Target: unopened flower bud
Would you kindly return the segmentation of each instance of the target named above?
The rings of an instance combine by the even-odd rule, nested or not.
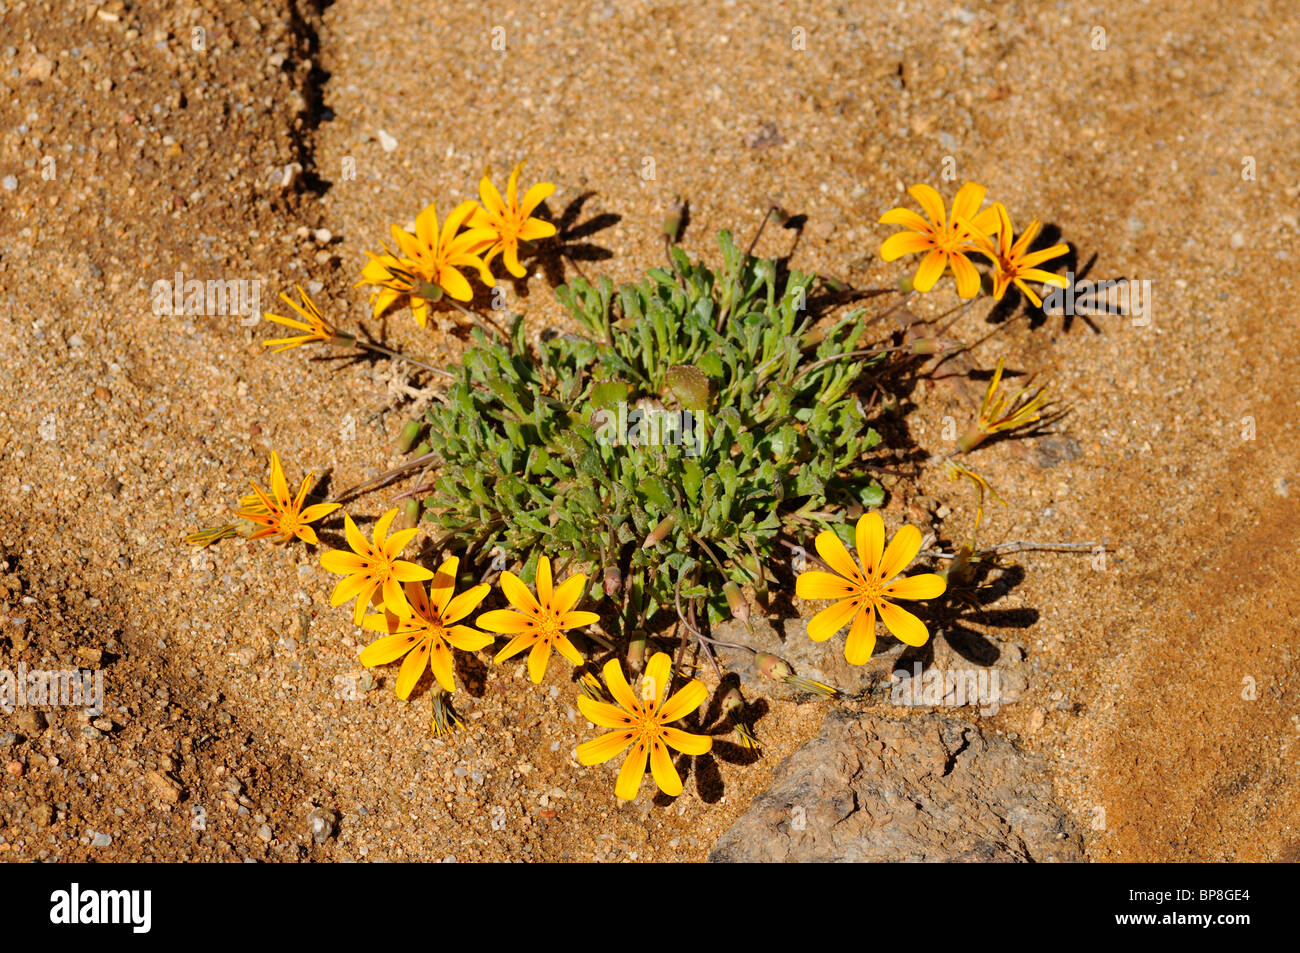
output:
[[[413,497],[404,501],[402,510],[401,521],[401,527],[405,529],[415,528],[419,522],[421,511],[421,504],[419,500]]]
[[[720,701],[721,712],[733,717],[739,717],[744,713],[745,703],[742,693],[738,687],[732,686],[724,693]]]
[[[396,452],[403,454],[407,453],[414,444],[420,433],[422,426],[419,420],[411,420],[404,424],[399,433],[396,443]]]
[[[669,515],[662,520],[647,536],[642,545],[643,549],[653,548],[665,539],[675,526],[675,515]]]
[[[686,209],[685,204],[678,195],[670,206],[662,227],[663,234],[670,243],[677,243],[681,233]]]
[[[437,302],[442,298],[443,290],[440,286],[431,283],[420,279],[415,282],[415,286],[412,290],[413,295],[431,302]]]
[[[733,619],[743,624],[748,622],[750,615],[749,606],[739,585],[733,581],[727,581],[722,588],[726,597]]]
[[[622,585],[622,574],[616,566],[612,566],[605,569],[603,577],[603,589],[606,596],[614,597],[621,591]]]
[[[765,677],[775,681],[784,681],[793,676],[793,670],[785,660],[775,655],[768,653],[759,653],[755,659],[760,673]]]
[[[638,630],[633,632],[630,638],[627,657],[628,666],[632,674],[639,674],[645,667],[648,644],[648,634],[643,630]]]
[[[989,436],[988,432],[976,422],[957,442],[958,449],[963,452],[969,452],[977,447]]]
[[[953,342],[941,338],[921,337],[913,340],[910,345],[910,352],[915,355],[930,355],[942,353],[957,347]]]

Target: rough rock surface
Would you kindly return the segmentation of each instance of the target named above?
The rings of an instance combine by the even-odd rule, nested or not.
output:
[[[827,715],[821,733],[783,761],[772,785],[724,835],[710,856],[712,862],[801,861],[969,861],[1030,862],[1083,860],[1082,839],[1069,817],[1052,800],[1050,787],[1037,765],[1005,739],[984,734],[979,727],[963,721],[932,716],[895,720],[838,708]]]

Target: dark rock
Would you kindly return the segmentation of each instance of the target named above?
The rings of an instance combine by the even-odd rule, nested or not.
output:
[[[1045,468],[1052,468],[1063,463],[1079,459],[1083,454],[1082,448],[1074,438],[1066,436],[1043,437],[1037,441],[1033,449],[1033,460],[1039,466]]]
[[[1083,861],[1082,839],[1070,817],[1054,802],[1041,764],[1001,737],[986,734],[972,723],[930,715],[898,720],[836,708],[828,714],[820,734],[779,765],[774,782],[723,836],[709,857],[712,862],[750,862]]]

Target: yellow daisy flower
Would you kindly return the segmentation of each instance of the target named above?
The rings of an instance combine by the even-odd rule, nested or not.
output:
[[[488,265],[496,254],[501,252],[508,271],[516,277],[523,278],[527,273],[518,260],[519,243],[550,237],[556,233],[556,227],[552,223],[530,216],[540,203],[555,191],[552,183],[540,183],[533,186],[526,193],[522,202],[518,202],[518,179],[524,163],[520,162],[513,170],[508,180],[507,193],[504,201],[486,173],[480,183],[481,207],[476,208],[469,222],[470,228],[486,228],[493,232],[495,239],[484,255],[484,263]]]
[[[619,660],[611,660],[604,667],[605,682],[617,705],[581,696],[576,701],[584,717],[593,724],[614,730],[578,746],[576,753],[579,763],[590,766],[606,762],[632,747],[617,776],[615,792],[617,798],[628,801],[636,798],[648,764],[655,782],[664,793],[676,797],[682,792],[682,782],[668,751],[669,747],[688,755],[702,755],[711,749],[712,739],[708,736],[692,734],[669,725],[696,710],[706,699],[708,692],[702,681],[692,680],[664,702],[671,678],[671,661],[666,653],[656,653],[647,664],[642,680],[640,701],[634,694],[624,675]]]
[[[411,310],[422,327],[426,324],[430,303],[438,300],[443,293],[458,301],[470,301],[473,296],[472,287],[459,269],[474,268],[485,285],[492,287],[495,283],[490,271],[479,256],[498,236],[488,228],[460,229],[478,206],[471,200],[457,206],[439,228],[435,205],[431,203],[417,218],[415,235],[395,225],[390,230],[401,254],[370,255],[371,260],[363,271],[360,283],[374,285],[380,290],[372,297],[377,314],[403,296],[410,300]]]
[[[925,211],[928,221],[912,210],[900,207],[889,210],[879,220],[879,224],[901,225],[908,230],[891,235],[881,246],[880,255],[887,263],[910,253],[926,253],[913,279],[913,287],[920,292],[929,292],[950,266],[961,298],[971,298],[979,292],[980,275],[966,253],[978,249],[974,242],[978,237],[996,229],[999,221],[993,208],[978,212],[987,189],[973,182],[966,182],[954,198],[951,217],[946,215],[943,201],[937,192],[928,185],[918,184],[908,190]]]
[[[923,539],[918,528],[906,523],[885,548],[884,522],[878,512],[872,511],[859,518],[856,528],[856,547],[861,565],[857,564],[834,532],[826,529],[814,539],[817,552],[834,573],[807,570],[796,579],[796,594],[803,600],[836,600],[834,604],[816,614],[808,623],[808,634],[814,641],[823,642],[851,622],[844,653],[849,664],[862,665],[870,659],[875,645],[875,621],[877,613],[893,635],[910,646],[922,646],[930,636],[922,620],[888,600],[898,599],[931,599],[943,594],[947,586],[942,576],[931,573],[895,579],[918,554]]]
[[[331,605],[338,606],[356,597],[353,622],[361,626],[365,610],[372,600],[403,619],[411,617],[412,611],[400,584],[433,579],[434,573],[413,563],[395,558],[419,531],[419,527],[400,531],[389,536],[388,531],[399,510],[395,508],[385,513],[376,523],[373,544],[367,541],[351,518],[345,514],[345,535],[352,552],[332,550],[321,555],[321,565],[329,572],[345,576],[336,586],[331,595]]]
[[[360,662],[367,667],[385,665],[405,656],[396,684],[396,695],[406,700],[427,666],[431,669],[439,685],[448,693],[455,691],[451,647],[471,652],[484,648],[494,639],[465,625],[455,624],[475,610],[491,589],[487,584],[477,585],[458,595],[454,595],[459,558],[451,556],[439,567],[426,593],[422,583],[408,581],[404,586],[405,594],[413,611],[409,618],[404,619],[391,612],[366,616],[361,623],[364,628],[386,634],[365,648],[360,655]]]
[[[332,343],[341,338],[347,338],[351,342],[351,335],[341,335],[323,316],[319,309],[300,286],[295,286],[302,304],[295,303],[284,293],[280,293],[280,298],[302,317],[302,321],[277,315],[269,312],[263,313],[267,320],[306,333],[297,336],[267,340],[263,342],[263,346],[274,347],[277,354],[294,347],[315,343]]]
[[[311,544],[318,544],[318,538],[310,524],[339,509],[340,503],[322,503],[302,508],[312,480],[312,474],[306,474],[295,497],[290,495],[286,480],[277,454],[272,450],[270,457],[270,495],[266,494],[251,480],[254,495],[241,498],[241,507],[235,515],[261,528],[248,535],[249,540],[277,535],[277,542],[285,542],[295,537]]]
[[[563,631],[588,625],[600,620],[597,613],[586,611],[572,611],[585,589],[586,576],[580,573],[571,576],[558,586],[553,586],[550,560],[543,555],[538,562],[536,581],[537,593],[536,598],[518,577],[506,570],[502,573],[500,584],[507,599],[516,610],[492,610],[478,617],[476,624],[490,631],[514,636],[494,659],[499,664],[529,648],[528,669],[531,681],[541,683],[553,648],[574,665],[579,666],[585,662],[582,656]]]
[[[1060,243],[1031,254],[1028,250],[1040,228],[1039,220],[1034,220],[1014,243],[1012,225],[1006,209],[1001,203],[994,203],[993,210],[999,221],[996,241],[986,235],[976,235],[975,240],[980,250],[995,266],[993,277],[993,292],[995,299],[1001,300],[1012,281],[1037,308],[1043,306],[1040,297],[1027,285],[1028,280],[1063,288],[1067,286],[1067,280],[1062,276],[1038,269],[1034,266],[1069,252],[1068,244]]]

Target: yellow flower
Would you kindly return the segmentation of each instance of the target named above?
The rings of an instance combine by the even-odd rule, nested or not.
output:
[[[976,240],[997,227],[998,221],[993,209],[977,212],[987,189],[973,182],[966,182],[954,198],[951,217],[946,216],[943,201],[937,192],[928,185],[918,184],[908,190],[925,211],[928,221],[909,208],[893,208],[879,219],[879,224],[899,225],[909,230],[891,235],[881,246],[880,255],[887,263],[909,253],[925,253],[912,282],[916,291],[929,292],[950,265],[961,297],[969,298],[977,294],[980,284],[980,275],[965,253],[977,250]]]
[[[1044,387],[1035,388],[1023,387],[1012,396],[1001,391],[999,385],[1003,373],[1005,358],[999,360],[984,397],[975,423],[958,441],[958,449],[968,453],[994,433],[1011,431],[1038,421],[1047,402],[1047,393]]]
[[[280,298],[304,319],[301,321],[266,312],[264,316],[270,321],[306,333],[298,336],[263,341],[263,346],[276,347],[274,353],[280,353],[291,348],[312,343],[331,343],[342,337],[351,338],[347,335],[342,335],[324,318],[319,309],[300,286],[295,286],[302,305],[292,301],[287,295],[281,292]]]
[[[439,567],[426,593],[421,582],[409,582],[404,585],[405,594],[413,611],[409,618],[403,619],[391,612],[366,616],[361,623],[365,628],[386,634],[366,647],[360,655],[360,662],[368,667],[388,664],[405,656],[396,684],[396,695],[407,700],[428,664],[440,686],[448,693],[455,691],[451,646],[466,651],[478,651],[492,642],[492,637],[457,623],[475,610],[491,589],[487,584],[477,585],[458,595],[454,594],[459,559],[451,556]]]
[[[241,498],[241,507],[236,513],[237,517],[261,527],[247,537],[253,539],[277,536],[277,542],[285,542],[295,537],[311,544],[318,544],[318,538],[310,524],[339,509],[339,503],[322,503],[302,508],[312,479],[312,473],[305,476],[296,497],[291,497],[278,456],[273,450],[270,456],[270,495],[265,493],[253,482],[253,501],[247,496]]]
[[[470,301],[474,295],[470,284],[458,269],[469,267],[476,268],[483,283],[489,287],[495,286],[494,279],[480,255],[498,237],[491,229],[482,228],[460,229],[478,206],[471,200],[457,206],[439,228],[435,205],[431,204],[417,217],[415,235],[395,225],[390,230],[401,254],[370,255],[371,260],[363,271],[360,283],[374,285],[379,289],[372,297],[376,315],[400,298],[407,298],[418,323],[425,326],[430,303],[438,300],[443,292],[458,301]]]
[[[552,223],[530,216],[540,203],[555,191],[552,183],[540,183],[533,186],[526,193],[521,204],[518,200],[518,179],[524,163],[520,162],[513,170],[508,181],[505,201],[485,173],[480,183],[481,207],[476,208],[468,224],[473,228],[486,228],[493,232],[496,238],[485,254],[484,262],[488,265],[496,254],[502,253],[508,271],[516,277],[525,277],[526,271],[518,261],[519,243],[549,237],[556,233],[556,227]]]
[[[402,618],[410,618],[412,611],[400,584],[432,579],[434,574],[427,569],[395,557],[418,532],[419,528],[407,529],[388,535],[388,530],[399,511],[394,508],[385,513],[376,524],[373,544],[367,541],[351,518],[345,514],[345,536],[353,552],[332,550],[321,555],[321,564],[329,572],[345,576],[336,586],[331,595],[331,604],[336,607],[356,597],[353,617],[354,623],[360,625],[367,605],[373,601]]]
[[[656,653],[646,666],[639,701],[626,680],[619,660],[611,660],[604,667],[605,682],[617,705],[579,697],[577,703],[584,716],[593,724],[614,730],[578,746],[576,754],[579,762],[589,766],[607,762],[631,746],[632,750],[624,761],[617,777],[615,793],[620,800],[631,801],[637,796],[648,763],[656,784],[666,794],[677,797],[682,791],[682,783],[668,751],[669,747],[688,755],[702,755],[711,749],[712,738],[689,733],[669,725],[699,708],[709,693],[700,680],[692,680],[664,702],[671,677],[671,661],[666,653]]]
[[[993,209],[999,221],[996,241],[985,235],[977,235],[975,239],[980,251],[995,265],[993,277],[993,292],[995,299],[1001,300],[1010,283],[1014,283],[1038,308],[1042,306],[1041,298],[1025,283],[1030,280],[1062,288],[1068,285],[1064,277],[1039,269],[1034,266],[1067,253],[1070,247],[1063,242],[1033,253],[1027,252],[1040,228],[1039,220],[1033,220],[1020,237],[1013,242],[1013,228],[1007,212],[1002,203],[995,203]]]
[[[368,251],[364,252],[370,259],[363,269],[361,279],[354,286],[370,285],[376,287],[369,298],[373,308],[373,315],[377,317],[393,305],[407,302],[421,326],[426,325],[429,303],[415,295],[416,288],[421,284],[421,280],[415,273],[413,263],[388,253],[378,255]]]
[[[815,546],[822,559],[835,572],[806,571],[796,580],[796,595],[807,600],[837,599],[833,605],[817,613],[808,623],[808,634],[814,641],[823,642],[851,622],[844,655],[849,664],[862,665],[870,659],[875,645],[875,621],[877,613],[893,635],[910,646],[922,646],[929,638],[927,627],[918,617],[889,601],[896,599],[934,599],[947,589],[943,577],[930,573],[895,579],[919,553],[922,540],[921,532],[909,523],[902,526],[886,548],[883,519],[873,510],[860,518],[856,527],[856,547],[861,566],[856,563],[834,532],[826,529],[815,538]]]
[[[590,625],[600,619],[597,613],[586,611],[572,611],[584,591],[587,577],[583,574],[572,575],[561,584],[553,587],[550,560],[543,555],[538,562],[536,581],[537,589],[536,599],[519,577],[508,571],[503,571],[500,582],[502,590],[509,602],[519,611],[505,610],[489,611],[478,617],[476,624],[492,632],[514,635],[494,659],[498,664],[529,648],[528,669],[531,680],[537,684],[542,680],[553,648],[574,665],[579,666],[584,663],[583,657],[564,634],[564,630]]]

